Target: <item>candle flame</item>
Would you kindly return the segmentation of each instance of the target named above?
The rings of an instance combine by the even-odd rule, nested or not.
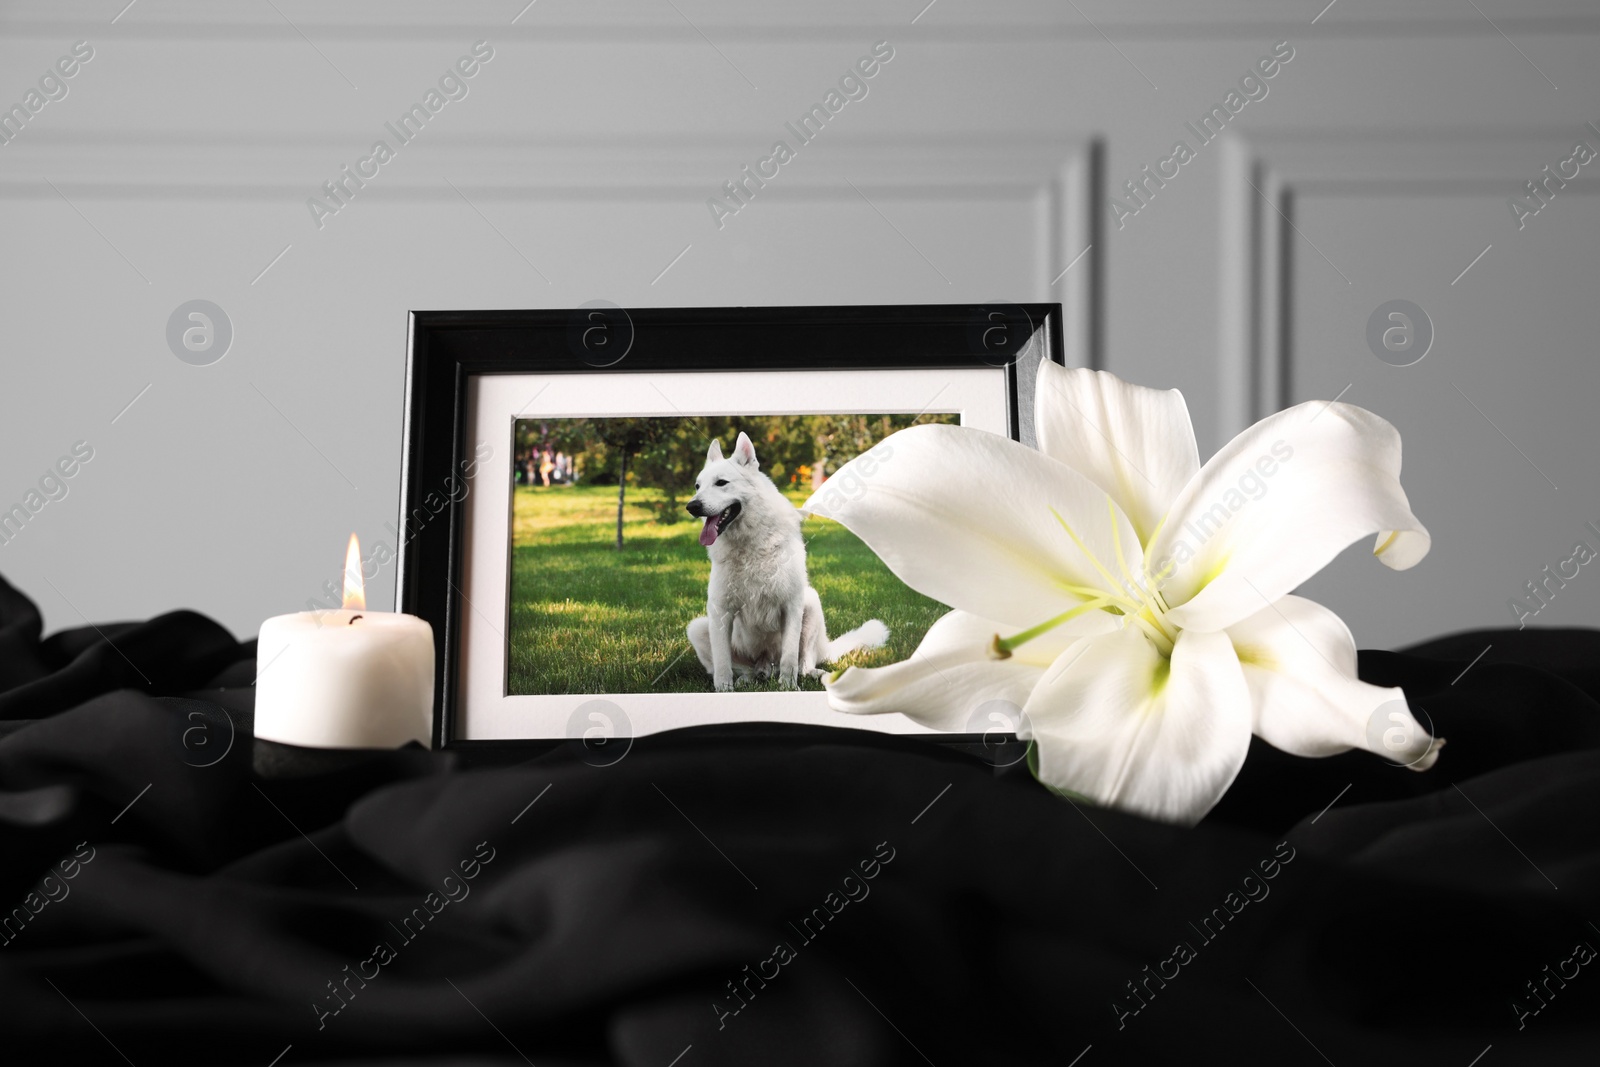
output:
[[[345,564],[342,607],[347,610],[365,611],[366,607],[359,541],[356,534],[352,533],[348,544]]]

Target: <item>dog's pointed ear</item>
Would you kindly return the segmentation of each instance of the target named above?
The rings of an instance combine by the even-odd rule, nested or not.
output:
[[[741,465],[754,466],[759,466],[753,444],[746,433],[740,432],[732,456],[733,460]]]
[[[710,443],[706,457],[706,461],[707,465],[724,459],[721,449],[719,440],[713,439]]]

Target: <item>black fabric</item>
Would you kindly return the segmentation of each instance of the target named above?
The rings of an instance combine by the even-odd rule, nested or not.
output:
[[[0,889],[10,922],[0,940],[0,1045],[5,1063],[428,1064],[1096,1064],[1431,1064],[1594,1063],[1600,1048],[1600,966],[1577,960],[1577,945],[1600,947],[1600,676],[1600,634],[1580,630],[1464,634],[1360,660],[1367,680],[1401,686],[1449,742],[1436,769],[1419,775],[1361,753],[1299,761],[1257,743],[1229,796],[1198,828],[1181,829],[1064,801],[1032,782],[1021,765],[1001,769],[927,742],[831,729],[684,730],[637,740],[623,756],[564,747],[509,767],[470,768],[457,753],[310,753],[251,744],[248,713],[254,649],[192,612],[41,637],[33,604],[0,581]]]

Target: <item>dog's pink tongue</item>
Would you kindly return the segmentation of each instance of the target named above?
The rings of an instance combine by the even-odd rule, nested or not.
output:
[[[717,516],[707,516],[702,531],[699,537],[699,542],[702,546],[709,547],[713,544],[718,535]]]

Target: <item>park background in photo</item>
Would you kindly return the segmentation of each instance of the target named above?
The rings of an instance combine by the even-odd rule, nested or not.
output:
[[[711,680],[690,648],[685,631],[690,620],[705,613],[710,558],[697,541],[701,523],[685,511],[712,438],[729,454],[739,432],[750,434],[761,469],[796,507],[845,463],[899,430],[920,423],[960,423],[958,414],[926,413],[520,419],[515,422],[507,687],[508,695],[712,691]],[[809,578],[820,597],[830,637],[878,617],[891,631],[887,647],[853,653],[833,665],[879,666],[907,659],[946,606],[910,590],[851,532],[829,519],[810,517],[803,522]],[[801,689],[820,690],[820,680],[802,677]],[[776,680],[740,688],[777,689]]]

